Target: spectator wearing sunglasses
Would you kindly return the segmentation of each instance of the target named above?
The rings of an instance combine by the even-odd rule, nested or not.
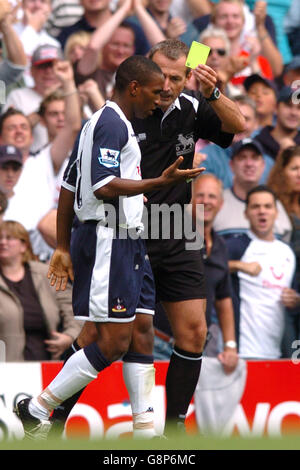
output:
[[[245,63],[244,58],[231,56],[230,51],[230,43],[227,34],[224,30],[213,25],[209,25],[201,34],[198,41],[210,47],[209,55],[206,63],[218,73],[218,86],[223,93],[232,98],[240,93],[239,89],[232,84],[231,81],[232,77],[243,68]]]

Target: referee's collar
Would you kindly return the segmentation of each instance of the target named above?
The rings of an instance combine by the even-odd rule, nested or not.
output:
[[[181,110],[181,106],[180,101],[178,96],[176,99],[169,107],[165,112],[163,116],[163,120],[164,119],[176,108],[180,110]]]

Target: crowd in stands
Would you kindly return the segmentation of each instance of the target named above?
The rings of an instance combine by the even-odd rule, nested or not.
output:
[[[216,196],[217,203],[208,233],[221,235],[222,254],[228,247],[228,273],[224,298],[216,297],[216,306],[210,305],[214,326],[219,324],[215,312],[227,307],[230,283],[258,280],[268,268],[261,266],[261,251],[258,259],[243,258],[249,249],[241,250],[239,260],[229,258],[234,252],[231,244],[247,234],[263,250],[264,245],[256,225],[267,223],[268,215],[264,212],[273,209],[275,238],[289,246],[295,257],[295,277],[284,287],[279,282],[280,273],[274,273],[274,284],[264,288],[265,297],[272,297],[277,307],[262,306],[261,312],[257,304],[247,315],[259,315],[263,331],[269,331],[264,325],[276,325],[278,346],[276,353],[261,350],[257,357],[251,353],[249,357],[275,359],[279,357],[290,358],[293,353],[292,342],[300,338],[300,6],[299,0],[268,2],[260,0],[107,0],[0,0],[0,27],[1,47],[0,80],[6,91],[6,98],[0,105],[0,284],[1,288],[0,317],[0,338],[9,344],[9,360],[33,360],[58,358],[75,338],[79,327],[71,317],[71,287],[60,297],[46,288],[45,281],[38,281],[43,275],[56,243],[56,212],[61,181],[72,149],[83,123],[111,97],[116,69],[128,57],[134,54],[146,55],[152,46],[167,38],[178,38],[189,46],[195,40],[210,47],[207,64],[217,72],[218,86],[222,93],[237,103],[246,121],[245,132],[235,135],[232,146],[226,149],[204,140],[197,141],[194,166],[204,166],[213,179],[201,180]],[[259,185],[274,192],[277,198],[275,206],[262,208],[260,222],[250,218],[248,195]],[[233,302],[238,333],[248,325],[236,312],[242,302]],[[191,91],[198,90],[199,84],[193,73],[187,87]],[[287,256],[284,248],[274,245],[277,258]],[[24,322],[20,329],[20,313],[23,308]],[[280,295],[272,295],[275,289],[280,289]],[[254,194],[251,203],[260,197]],[[203,193],[200,202],[205,204]]]

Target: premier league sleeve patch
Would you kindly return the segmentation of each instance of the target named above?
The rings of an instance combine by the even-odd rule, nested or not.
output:
[[[100,155],[98,159],[101,165],[105,166],[107,168],[115,168],[120,166],[120,152],[121,151],[104,148],[100,148]]]

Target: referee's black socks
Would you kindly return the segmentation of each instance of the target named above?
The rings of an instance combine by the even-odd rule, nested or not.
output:
[[[173,353],[170,359],[166,380],[167,411],[166,412],[166,425],[165,432],[167,433],[169,429],[183,425],[187,411],[197,385],[200,374],[202,362],[202,353],[192,353],[182,350],[175,346],[174,345]]]

